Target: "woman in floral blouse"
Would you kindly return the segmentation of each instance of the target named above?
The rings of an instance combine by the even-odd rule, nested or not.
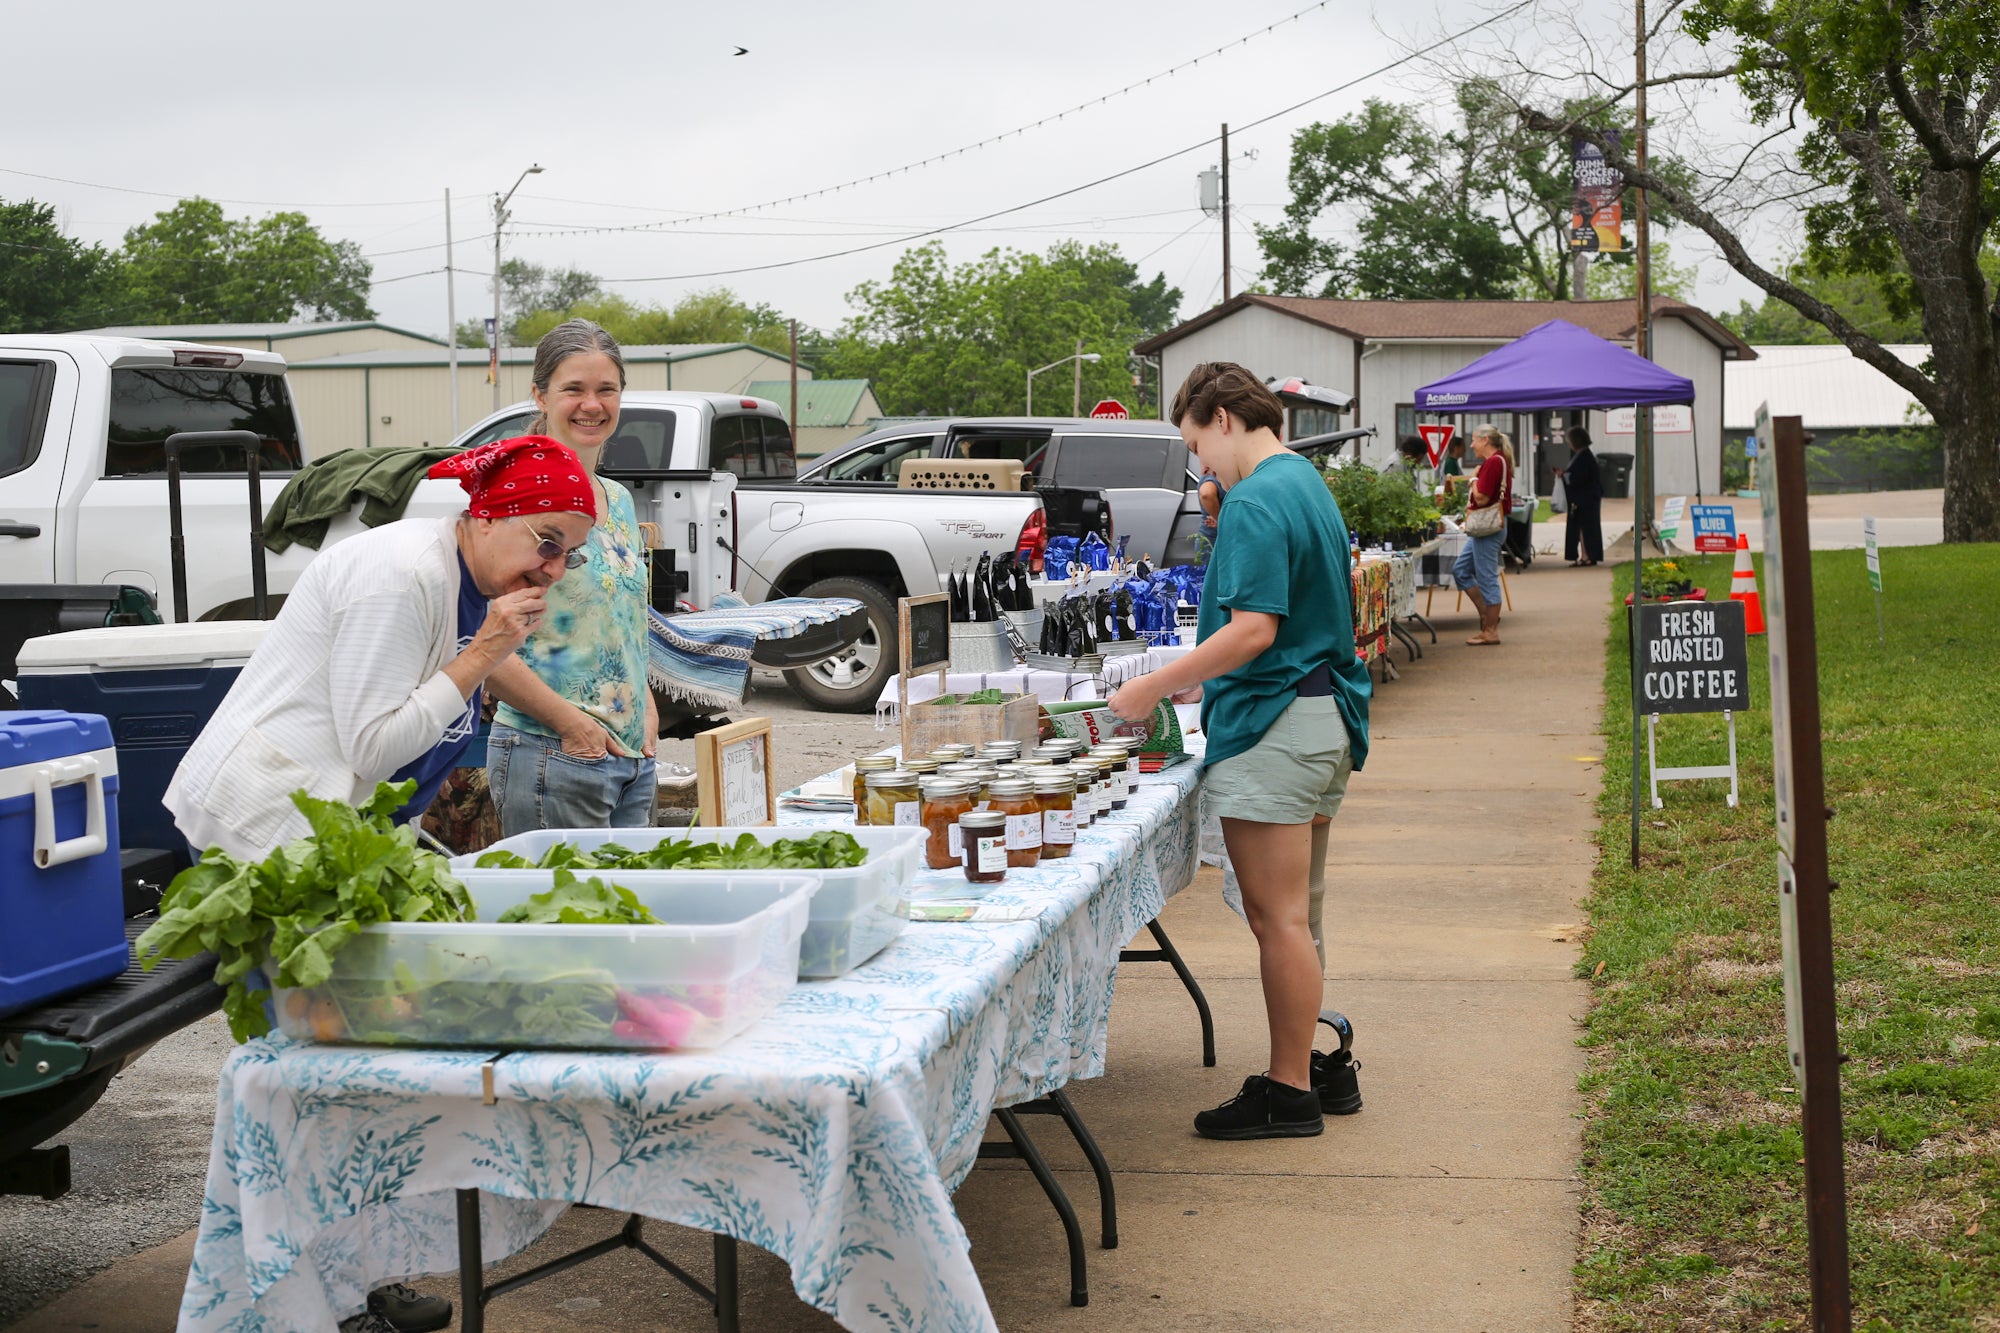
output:
[[[578,318],[559,325],[540,340],[532,374],[532,396],[541,414],[531,431],[553,437],[573,450],[593,477],[599,518],[584,545],[571,553],[574,571],[549,590],[546,615],[516,657],[491,674],[488,687],[500,703],[489,740],[488,779],[504,835],[545,828],[639,827],[651,825],[657,790],[654,762],[659,724],[647,678],[649,564],[630,493],[617,482],[595,475],[599,454],[617,429],[625,372],[617,342],[596,324]]]

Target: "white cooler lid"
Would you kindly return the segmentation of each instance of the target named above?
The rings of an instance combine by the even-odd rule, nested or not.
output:
[[[71,674],[80,669],[127,670],[204,666],[243,666],[269,632],[271,621],[214,621],[197,623],[99,627],[30,638],[22,644],[17,657],[18,675]]]

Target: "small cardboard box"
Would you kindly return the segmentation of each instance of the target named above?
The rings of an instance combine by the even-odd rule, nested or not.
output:
[[[1039,741],[1040,700],[1033,694],[1010,695],[1000,704],[940,703],[934,700],[911,704],[906,711],[904,754],[913,757],[924,755],[942,745],[955,743],[976,745],[991,740],[1015,740],[1031,750]]]

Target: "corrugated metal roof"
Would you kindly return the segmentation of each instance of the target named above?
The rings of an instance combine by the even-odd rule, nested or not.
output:
[[[799,385],[799,428],[849,426],[870,386],[867,379],[802,380]],[[751,382],[745,391],[747,395],[769,400],[778,404],[781,410],[789,411],[791,387],[789,380],[766,380]]]
[[[1562,301],[1532,300],[1351,300],[1285,297],[1245,293],[1137,346],[1136,351],[1150,356],[1175,341],[1255,303],[1360,340],[1397,339],[1426,340],[1511,340],[1552,319],[1564,319],[1608,340],[1630,342],[1635,325],[1633,300]],[[1654,318],[1682,318],[1723,349],[1726,358],[1753,358],[1756,352],[1702,309],[1666,296],[1653,298]]]
[[[1759,345],[1755,361],[1725,363],[1724,429],[1733,432],[1752,430],[1758,404],[1767,404],[1772,415],[1798,415],[1808,431],[1928,424],[1931,419],[1908,392],[1840,344],[1830,345]],[[1930,355],[1929,345],[1886,345],[1886,350],[1908,365],[1918,366]]]
[[[247,338],[286,339],[360,330],[378,329],[444,346],[442,339],[375,321],[333,321],[321,323],[280,322],[126,326],[113,326],[81,331],[90,335],[128,337],[164,340],[201,340],[221,338]]]

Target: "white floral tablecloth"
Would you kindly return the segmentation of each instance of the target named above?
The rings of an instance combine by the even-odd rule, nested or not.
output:
[[[1194,875],[1200,821],[1197,761],[1140,780],[1127,808],[1084,831],[1072,857],[1014,873],[983,900],[1035,910],[1032,919],[958,924],[915,922],[880,956],[840,980],[799,984],[774,1015],[719,1050],[648,1056],[561,1052],[452,1052],[317,1046],[264,1038],[237,1049],[223,1068],[203,1216],[181,1309],[180,1328],[243,1333],[330,1329],[381,1282],[457,1269],[454,1189],[481,1189],[484,1253],[489,1262],[525,1248],[575,1201],[735,1236],[786,1260],[798,1295],[850,1328],[955,1332],[995,1327],[949,1196],[973,1166],[990,1111],[1102,1073],[1118,950]],[[966,886],[957,871],[921,874],[915,892],[945,894]],[[494,1061],[493,1104],[484,1103],[481,1065]],[[806,816],[796,822],[838,827],[838,817]]]

